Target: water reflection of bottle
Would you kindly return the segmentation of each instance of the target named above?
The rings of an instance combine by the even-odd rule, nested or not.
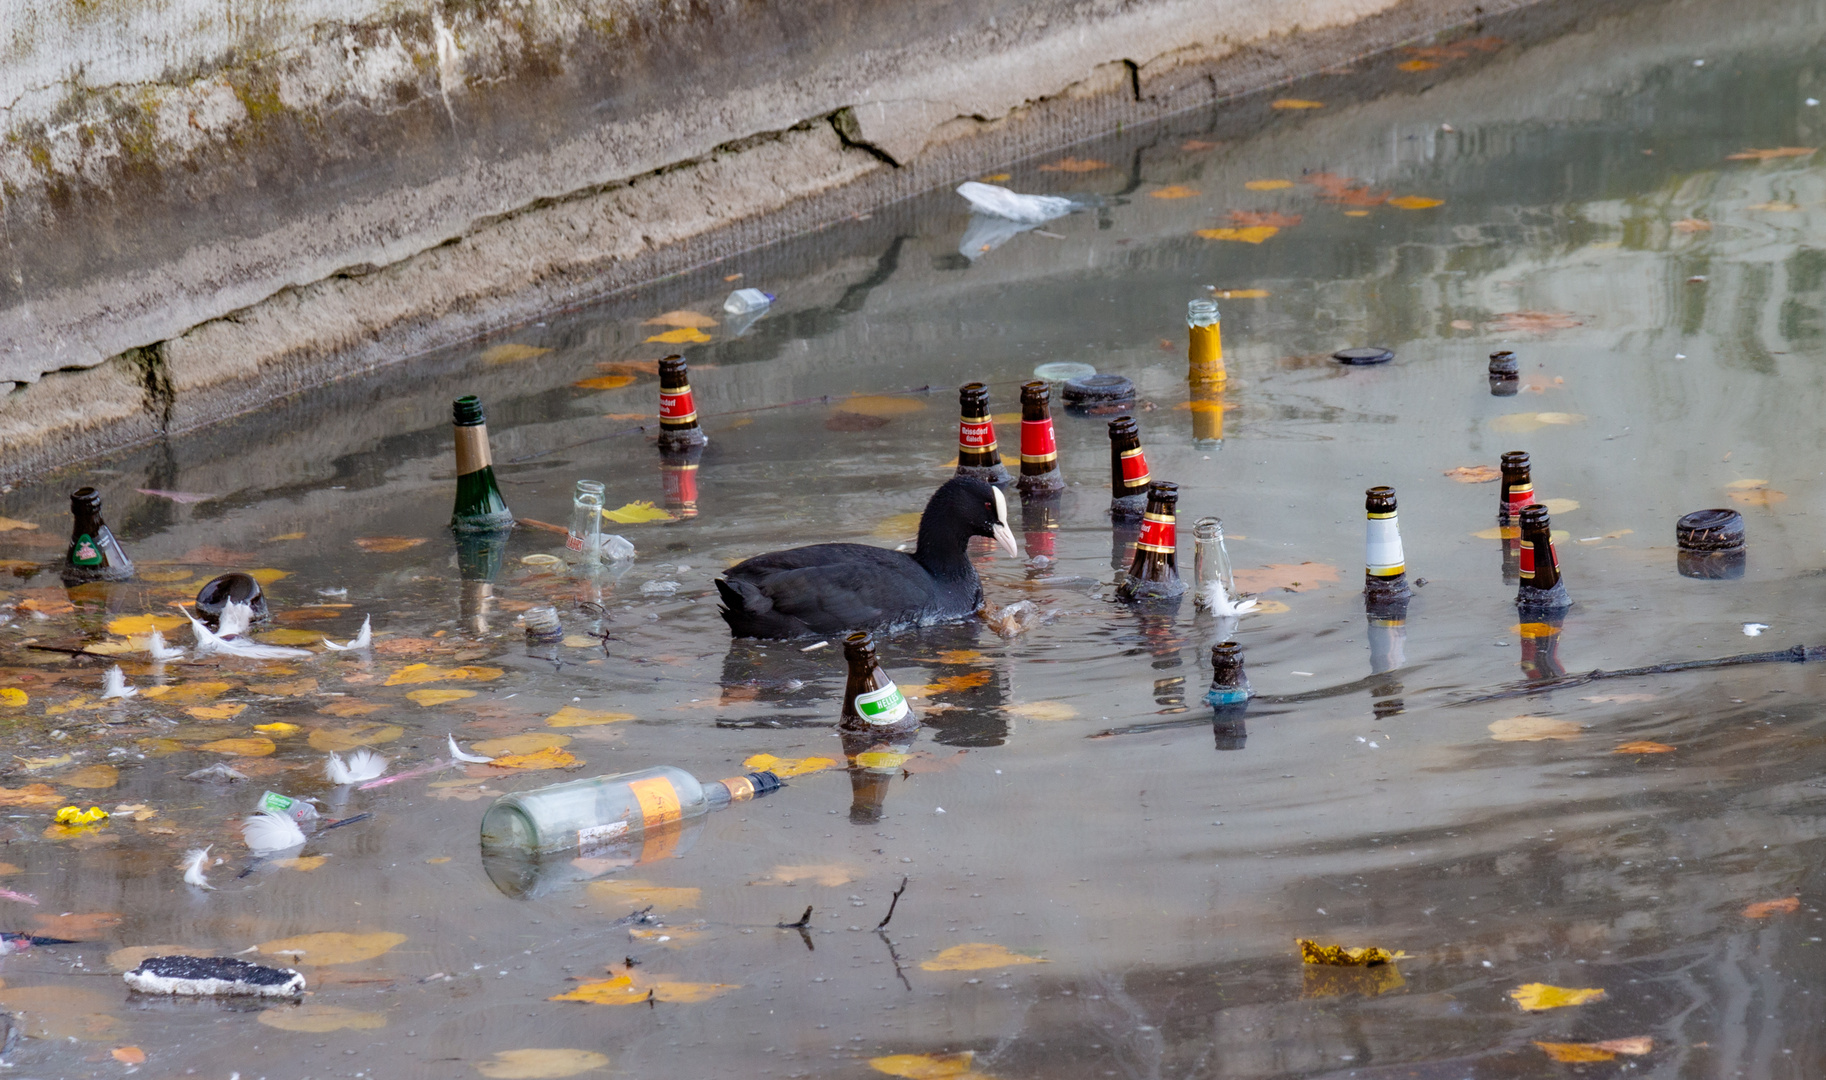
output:
[[[1525,678],[1530,682],[1556,678],[1565,675],[1566,671],[1558,656],[1558,648],[1564,620],[1561,611],[1550,611],[1536,614],[1531,620],[1522,622],[1518,628],[1520,643],[1520,667]]]
[[[1136,422],[1131,416],[1122,416],[1108,422],[1108,435],[1110,442],[1112,499],[1109,513],[1116,520],[1140,520],[1145,511],[1147,490],[1151,477],[1146,457],[1142,447]],[[1118,568],[1127,566],[1126,558]]]
[[[1001,461],[992,418],[989,412],[987,387],[978,381],[960,386],[959,454],[956,475],[980,480],[993,485],[1004,486],[1012,481]]]
[[[1525,507],[1520,514],[1520,563],[1517,602],[1525,617],[1532,613],[1563,611],[1572,604],[1561,576],[1555,546],[1552,541],[1549,510],[1543,505],[1537,503]]]
[[[1366,490],[1366,572],[1364,593],[1372,611],[1379,606],[1405,602],[1411,594],[1405,579],[1405,558],[1399,530],[1396,495],[1393,487],[1377,486]]]
[[[1194,383],[1190,385],[1189,407],[1192,419],[1194,447],[1205,450],[1221,449],[1225,431],[1225,402],[1222,384]]]
[[[839,725],[841,730],[880,733],[900,733],[916,731],[920,723],[898,688],[879,665],[871,635],[866,632],[854,632],[845,639],[845,656],[848,672]]]
[[[886,797],[893,780],[899,775],[917,737],[917,729],[894,732],[843,730],[842,741],[852,787],[851,823],[870,824],[880,821],[884,814]]]
[[[660,462],[663,506],[681,519],[695,518],[699,513],[697,484],[702,448],[694,447],[684,452],[663,454]]]
[[[1406,621],[1409,600],[1404,598],[1380,603],[1366,600],[1371,674],[1380,675],[1405,667]],[[1405,706],[1400,696],[1404,688],[1401,682],[1392,678],[1373,685],[1370,691],[1375,715],[1380,719],[1402,712]]]
[[[1060,498],[1056,495],[1025,497],[1022,508],[1024,545],[1028,556],[1029,578],[1043,573],[1053,565],[1055,558],[1055,541],[1060,525]]]
[[[1195,595],[1195,609],[1201,611],[1214,611],[1219,596],[1233,601],[1237,597],[1232,565],[1225,546],[1222,522],[1216,515],[1199,519],[1195,524],[1195,576],[1197,583]]]
[[[134,566],[103,519],[100,494],[92,487],[83,487],[71,494],[72,531],[61,576],[64,585],[77,585],[92,582],[111,582],[128,580],[133,576]]]
[[[1188,350],[1188,382],[1223,385],[1227,377],[1221,342],[1221,322],[1217,304],[1213,300],[1202,299],[1189,301],[1187,315],[1189,343]]]
[[[1125,600],[1161,599],[1179,599],[1188,588],[1177,573],[1176,522],[1177,484],[1156,480],[1149,486],[1147,511],[1144,515],[1140,537],[1136,542],[1134,559],[1124,580],[1118,589],[1118,596]]]
[[[1058,462],[1055,431],[1049,409],[1051,389],[1046,381],[1031,381],[1023,385],[1021,391],[1022,414],[1021,437],[1021,474],[1017,487],[1023,499],[1056,495],[1065,488]]]
[[[691,819],[778,790],[781,781],[772,772],[757,772],[703,784],[682,768],[659,766],[637,771],[582,779],[502,796],[493,802],[483,816],[480,835],[483,850],[545,855],[575,849],[585,853],[611,842],[631,839],[651,830]]]
[[[494,472],[484,409],[477,396],[467,395],[453,401],[453,420],[457,485],[451,525],[458,533],[488,532],[509,529],[514,525],[513,515],[500,492]]]
[[[473,636],[483,636],[489,632],[488,620],[492,606],[494,584],[502,569],[509,533],[498,532],[458,533],[456,537],[458,570],[461,582],[460,619],[465,631]]]
[[[1255,695],[1245,672],[1242,647],[1236,641],[1225,641],[1213,645],[1211,656],[1213,672],[1211,685],[1204,699],[1213,709],[1213,723],[1217,750],[1243,750],[1247,734],[1244,719],[1248,701]]]
[[[659,414],[661,429],[658,441],[659,450],[665,454],[682,453],[694,447],[707,445],[707,437],[699,425],[694,395],[689,383],[688,366],[684,358],[676,354],[659,360],[660,392]]]

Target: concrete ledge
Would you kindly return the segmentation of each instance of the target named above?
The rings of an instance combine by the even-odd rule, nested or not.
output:
[[[32,276],[18,271],[0,309],[0,378],[23,383],[0,401],[0,479],[20,478],[83,457],[202,426],[307,388],[823,225],[1041,150],[1216,102],[1526,3],[1416,0],[1385,8],[1382,0],[1311,0],[1291,5],[1153,3],[1110,10],[1062,3],[989,5],[880,56],[824,34],[826,82],[776,79],[777,57],[729,84],[715,103],[677,78],[659,80],[665,101],[616,103],[617,115],[595,127],[587,92],[568,93],[553,144],[517,127],[553,74],[499,67],[500,84],[467,78],[454,98],[455,63],[427,23],[438,74],[399,68],[412,92],[391,111],[364,111],[362,127],[326,106],[316,119],[342,128],[313,134],[297,111],[242,118],[249,129],[293,128],[294,140],[259,149],[239,166],[281,175],[289,165],[321,165],[332,186],[293,179],[298,205],[275,206],[270,193],[234,196],[228,165],[210,173],[207,159],[236,132],[233,108],[203,91],[185,109],[217,105],[208,138],[186,144],[198,191],[231,207],[198,241],[195,202],[170,173],[132,181],[120,159],[69,158],[70,171],[32,187],[15,158],[0,164],[15,263],[30,240],[39,263],[75,244],[82,264]],[[57,212],[57,206],[144,196],[155,214],[136,234],[121,205],[100,222]],[[408,154],[467,125],[488,135],[505,164],[478,160],[479,133],[459,155]],[[353,143],[392,132],[411,143],[364,174]],[[980,14],[991,28],[975,38],[957,33]],[[1238,102],[1238,110],[1266,110],[1266,100]],[[904,29],[878,19],[873,34]]]

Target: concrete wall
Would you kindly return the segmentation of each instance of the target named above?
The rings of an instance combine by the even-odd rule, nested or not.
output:
[[[946,0],[751,2],[736,0],[523,0],[519,2],[388,3],[383,0],[0,0],[0,392],[0,476],[21,476],[75,458],[206,423],[286,394],[643,279],[777,239],[1040,148],[1198,105],[1523,0]]]

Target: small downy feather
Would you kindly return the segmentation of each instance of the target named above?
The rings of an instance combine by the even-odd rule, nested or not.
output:
[[[326,648],[333,651],[345,651],[360,650],[370,648],[372,643],[371,626],[371,616],[367,616],[357,636],[346,644],[337,644],[326,637],[323,642]]]
[[[180,647],[168,647],[158,629],[154,628],[149,635],[148,651],[152,660],[157,661],[163,661],[181,658],[184,654],[184,650]]]
[[[453,734],[447,735],[450,753],[454,761],[472,763],[491,763],[494,759],[490,757],[467,753],[461,750],[455,740]]]
[[[300,846],[305,842],[306,836],[296,822],[289,816],[271,811],[262,811],[244,820],[242,830],[245,843],[254,854],[262,856]]]
[[[204,875],[209,864],[208,858],[211,846],[187,851],[179,866],[184,871],[183,880],[188,884],[212,891],[215,887],[210,885]]]
[[[1226,591],[1221,580],[1210,582],[1210,589],[1207,595],[1199,598],[1205,608],[1220,617],[1239,616],[1253,611],[1258,606],[1258,600],[1254,598],[1244,599],[1230,597]]]
[[[361,749],[352,752],[346,765],[337,753],[329,753],[326,765],[326,776],[334,784],[341,785],[361,782],[379,777],[386,771],[388,759],[371,750]]]
[[[130,698],[140,694],[137,689],[127,685],[124,671],[117,665],[108,669],[105,674],[103,691],[101,695],[101,699]]]
[[[251,605],[231,600],[226,603],[218,619],[218,627],[216,633],[223,639],[239,637],[245,634],[252,622],[252,612]]]

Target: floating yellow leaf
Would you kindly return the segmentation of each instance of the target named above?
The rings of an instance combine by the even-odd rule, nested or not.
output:
[[[554,748],[548,748],[531,753],[498,756],[490,763],[495,767],[512,769],[531,770],[565,768],[579,763],[579,759],[567,751]]]
[[[837,406],[841,411],[876,417],[891,417],[927,410],[927,404],[915,397],[890,395],[856,395],[846,399]]]
[[[1071,173],[1078,173],[1101,170],[1109,167],[1108,163],[1093,159],[1080,159],[1070,156],[1066,156],[1053,163],[1039,166],[1040,171],[1053,171]]]
[[[1149,192],[1150,197],[1169,200],[1195,197],[1200,194],[1199,190],[1184,185],[1174,184]]]
[[[1407,957],[1404,952],[1392,952],[1375,946],[1357,947],[1346,947],[1338,945],[1321,945],[1310,939],[1295,939],[1304,964],[1340,966],[1371,966],[1383,964]]]
[[[1263,299],[1271,296],[1271,292],[1265,289],[1251,288],[1252,289],[1213,290],[1213,298],[1218,299]]]
[[[514,362],[535,358],[549,353],[551,349],[516,343],[503,343],[484,350],[480,357],[484,362],[495,364]]]
[[[477,696],[475,691],[461,689],[439,688],[425,688],[411,691],[406,694],[407,698],[422,707],[430,707]]]
[[[373,537],[357,538],[353,543],[363,550],[372,553],[394,553],[406,551],[428,542],[428,538],[395,537]]]
[[[297,531],[268,537],[266,542],[273,542],[292,541],[304,539],[309,535],[302,531]]]
[[[1579,1005],[1590,1001],[1599,1000],[1605,997],[1605,992],[1602,988],[1584,989],[1565,988],[1539,983],[1528,983],[1510,991],[1509,996],[1525,1011],[1537,1011]]]
[[[191,706],[185,709],[186,714],[198,719],[207,720],[225,720],[234,718],[246,709],[247,705],[243,703],[222,703],[224,704]]]
[[[638,906],[648,904],[668,909],[697,907],[701,897],[701,889],[692,887],[674,887],[658,886],[643,880],[620,880],[612,879],[589,883],[587,890],[592,899],[602,903]]]
[[[254,730],[262,732],[270,736],[282,737],[293,734],[301,729],[299,725],[286,722],[275,722],[266,724],[255,725]]]
[[[1036,701],[1005,706],[1005,711],[1011,714],[1038,721],[1061,721],[1075,718],[1078,714],[1072,706],[1057,701]]]
[[[275,860],[272,864],[279,867],[304,872],[314,871],[324,865],[329,856],[325,855],[307,856]]]
[[[1389,199],[1387,204],[1399,208],[1413,210],[1426,209],[1443,205],[1444,200],[1434,198],[1415,196],[1403,196]]]
[[[401,668],[392,674],[383,685],[389,686],[418,684],[439,681],[490,681],[504,674],[504,669],[475,665],[447,668],[440,668],[424,663],[415,663]]]
[[[912,755],[889,751],[870,751],[854,755],[850,760],[853,766],[870,771],[883,772],[901,768],[909,760]]]
[[[1616,1053],[1593,1044],[1553,1043],[1535,1040],[1534,1044],[1548,1054],[1553,1061],[1564,1063],[1577,1063],[1611,1061],[1617,1057]]]
[[[1753,903],[1745,907],[1742,912],[1743,917],[1758,919],[1766,918],[1776,914],[1784,914],[1796,912],[1800,909],[1800,900],[1798,895],[1780,899]]]
[[[620,712],[591,710],[566,705],[545,720],[547,726],[559,728],[591,726],[627,721],[635,719],[634,714]]]
[[[1580,503],[1576,500],[1565,498],[1551,498],[1537,501],[1547,508],[1552,515],[1560,515],[1579,509]],[[1567,414],[1539,414],[1543,416],[1555,416]]]
[[[308,646],[317,645],[322,642],[324,635],[321,631],[292,628],[277,628],[258,632],[255,638],[262,643],[292,646]]]
[[[739,984],[694,983],[672,981],[661,977],[642,974],[637,978],[633,975],[620,975],[609,979],[583,984],[568,992],[547,999],[554,1001],[572,1001],[592,1004],[615,1005],[638,1004],[650,1000],[674,1003],[700,1003],[733,989],[739,988]]]
[[[1463,466],[1444,471],[1443,475],[1461,483],[1481,483],[1492,482],[1500,479],[1501,473],[1497,468],[1486,465]]]
[[[903,1054],[879,1056],[869,1060],[870,1066],[878,1072],[911,1080],[978,1080],[982,1076],[973,1071],[974,1051],[964,1051],[950,1054]]]
[[[71,787],[86,789],[106,789],[114,787],[118,783],[119,775],[118,770],[115,766],[104,764],[98,764],[85,767],[60,778],[60,782]]]
[[[1304,99],[1284,98],[1275,100],[1271,104],[1271,108],[1279,110],[1302,110],[1323,108],[1325,103]]]
[[[837,766],[837,762],[832,758],[816,756],[794,759],[783,759],[770,754],[756,754],[744,760],[743,768],[771,772],[783,779],[817,772]]]
[[[919,966],[925,971],[969,971],[1026,964],[1045,963],[1044,959],[1015,953],[1000,944],[970,943],[949,947]]]
[[[1248,190],[1259,191],[1265,191],[1286,189],[1294,186],[1292,181],[1281,179],[1264,179],[1245,182],[1245,186]]]
[[[475,1064],[476,1069],[491,1080],[552,1080],[608,1067],[610,1058],[598,1052],[574,1049],[528,1048],[495,1052],[493,1060]]]
[[[66,753],[61,755],[31,758],[16,757],[15,759],[29,772],[35,772],[68,764],[74,760],[71,754]]]
[[[1563,426],[1581,423],[1586,419],[1580,414],[1558,412],[1510,414],[1493,418],[1490,423],[1493,430],[1504,433],[1516,434],[1532,432],[1546,426]]]
[[[491,756],[532,753],[545,749],[558,749],[569,745],[574,739],[570,736],[547,733],[528,733],[478,741],[473,744],[474,753]]]
[[[1494,740],[1507,742],[1520,741],[1573,740],[1581,736],[1582,728],[1577,722],[1530,716],[1518,716],[1493,722],[1487,726]]]
[[[387,1022],[385,1016],[379,1013],[359,1011],[340,1006],[323,1004],[304,1004],[300,1005],[283,1005],[263,1010],[257,1018],[263,1025],[289,1031],[307,1033],[324,1033],[344,1029],[366,1030],[384,1027]]]
[[[39,525],[21,520],[0,516],[0,532],[5,532],[17,530],[39,530]]]
[[[1239,228],[1217,228],[1197,230],[1196,235],[1204,239],[1243,242],[1253,244],[1259,244],[1277,234],[1281,230],[1274,226],[1251,226]]]
[[[76,806],[65,806],[57,811],[53,819],[56,824],[74,828],[106,821],[110,815],[98,807],[91,806],[86,811]]]
[[[1614,753],[1629,754],[1654,754],[1674,752],[1677,748],[1671,745],[1650,741],[1635,741],[1620,745],[1613,750]]]
[[[642,325],[653,325],[686,328],[711,329],[720,324],[715,317],[684,309],[670,311],[643,321]]]
[[[688,343],[699,344],[711,341],[711,336],[694,327],[682,327],[651,336],[644,340],[651,343],[682,344]]]
[[[380,956],[407,940],[404,934],[385,932],[358,934],[343,932],[321,932],[268,941],[257,946],[262,953],[270,955],[284,955],[296,962],[317,965],[330,965],[352,963]]]
[[[12,687],[0,688],[0,707],[13,708],[20,708],[29,703],[29,695],[21,689]]]
[[[187,625],[188,620],[180,615],[145,614],[115,618],[108,623],[109,632],[120,635],[149,634],[152,630],[169,631]]]
[[[374,722],[339,728],[320,728],[309,734],[308,743],[312,748],[326,752],[338,752],[350,750],[363,746],[383,745],[404,735],[404,728],[394,725]]]
[[[597,390],[610,390],[619,389],[632,384],[637,380],[631,375],[606,375],[576,381],[572,385],[578,388]]]
[[[226,755],[249,757],[262,757],[271,755],[276,749],[276,744],[270,739],[263,737],[239,737],[222,739],[202,744],[199,749]],[[186,710],[194,713],[199,710]]]
[[[814,884],[829,887],[839,886],[858,879],[858,872],[846,867],[835,865],[784,865],[775,867],[770,875],[772,879],[784,882],[808,881]]]
[[[1422,72],[1435,69],[1440,66],[1437,62],[1423,59],[1410,59],[1399,63],[1395,66],[1400,70],[1410,72]]]
[[[625,504],[614,510],[601,510],[603,518],[622,524],[636,524],[677,520],[675,516],[667,511],[656,507],[649,501],[636,501]]]

